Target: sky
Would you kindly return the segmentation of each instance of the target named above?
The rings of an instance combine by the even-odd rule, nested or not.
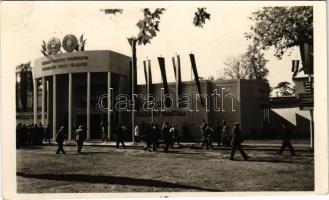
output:
[[[142,61],[147,59],[151,60],[152,68],[153,82],[162,82],[157,57],[162,56],[166,59],[167,78],[169,82],[175,81],[171,57],[180,54],[182,71],[182,81],[191,81],[191,66],[188,53],[195,53],[199,76],[206,78],[210,76],[218,77],[223,74],[225,65],[223,63],[229,56],[236,56],[245,52],[249,43],[244,37],[244,33],[248,31],[253,22],[248,18],[253,12],[262,7],[260,2],[163,2],[1,2],[1,36],[2,66],[9,70],[14,70],[17,65],[30,61],[42,56],[41,51],[42,40],[48,41],[52,37],[56,37],[62,40],[65,35],[73,34],[79,37],[82,33],[87,40],[85,50],[113,50],[131,56],[131,50],[126,38],[138,34],[137,22],[142,16],[141,9],[146,7],[151,8],[163,7],[167,9],[161,17],[160,31],[150,44],[137,46],[138,72],[138,83],[145,83]],[[269,60],[267,67],[269,71],[268,79],[272,87],[282,81],[292,82],[291,59],[299,59],[299,49],[292,49],[291,56],[284,56],[281,61],[274,57],[274,51],[271,49],[265,52],[265,58]],[[192,23],[195,10],[199,7],[205,7],[211,15],[210,21],[206,22],[204,28],[197,28]],[[122,15],[106,15],[99,10],[105,8],[119,8],[123,9]]]

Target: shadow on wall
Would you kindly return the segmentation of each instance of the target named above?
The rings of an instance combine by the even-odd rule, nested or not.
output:
[[[269,137],[274,138],[279,138],[281,134],[282,130],[282,123],[286,121],[286,123],[290,129],[293,135],[293,138],[308,138],[310,134],[310,120],[296,113],[295,115],[296,119],[296,125],[293,124],[285,118],[277,113],[271,110],[270,113],[270,123],[268,127],[268,131],[270,135]]]

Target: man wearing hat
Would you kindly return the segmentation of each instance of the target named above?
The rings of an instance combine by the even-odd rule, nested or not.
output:
[[[233,136],[231,146],[232,144],[231,151],[230,160],[234,160],[234,156],[236,149],[238,149],[245,160],[247,160],[249,158],[247,154],[244,151],[241,144],[242,143],[242,139],[240,129],[240,124],[238,123],[234,123],[235,126],[233,130]]]
[[[83,127],[81,124],[78,129],[76,131],[76,140],[78,147],[78,148],[77,152],[80,153],[81,153],[82,147],[83,147],[84,135]]]

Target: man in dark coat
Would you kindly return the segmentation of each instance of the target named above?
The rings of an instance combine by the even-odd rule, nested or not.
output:
[[[120,143],[121,143],[123,148],[125,148],[124,139],[126,128],[123,124],[120,124],[117,129],[117,137],[116,148],[119,148]]]
[[[242,142],[242,137],[241,135],[239,123],[235,123],[235,126],[233,130],[233,135],[234,133],[231,144],[232,145],[231,150],[230,160],[234,160],[234,156],[236,149],[238,149],[245,160],[247,160],[249,158],[247,154],[244,151],[241,144]]]
[[[222,131],[222,128],[219,121],[217,121],[215,129],[215,139],[216,137],[218,147],[220,147],[222,144],[222,133],[221,135]]]
[[[42,142],[45,137],[45,129],[43,125],[40,123],[42,122],[40,122],[38,127],[36,127],[37,131],[36,130],[37,134],[36,139],[36,144],[38,145],[42,145]]]
[[[34,126],[37,126],[33,124],[32,124],[28,126],[27,127],[27,144],[29,145],[33,145],[34,143],[34,136],[36,131],[35,130]]]
[[[158,128],[156,124],[153,123],[152,126],[152,143],[153,151],[156,151],[157,147],[158,149],[159,143]]]
[[[56,154],[60,154],[61,151],[64,155],[65,153],[65,152],[63,148],[63,144],[65,139],[65,134],[66,136],[65,132],[64,127],[63,125],[57,133],[56,138],[57,145],[58,143],[58,148]]]
[[[206,121],[203,119],[201,122],[201,123],[200,129],[201,133],[202,138],[205,134],[205,132],[207,125]]]
[[[82,147],[83,147],[84,137],[84,133],[83,126],[80,125],[78,129],[76,131],[76,140],[78,147],[77,152],[80,153],[81,153]]]
[[[208,124],[205,131],[206,143],[206,147],[208,150],[210,146],[211,149],[213,149],[212,140],[214,131],[213,130],[210,125],[211,124]]]
[[[143,137],[146,144],[145,143],[144,150],[150,152],[151,152],[152,141],[153,137],[152,138],[153,134],[152,136],[153,128],[153,123],[149,123],[151,124],[146,124],[144,127],[144,137]]]
[[[202,142],[202,147],[203,149],[206,143],[207,145],[207,141],[206,132],[207,124],[205,120],[203,119],[201,122],[200,130],[201,134]]]
[[[278,152],[279,155],[281,155],[283,151],[284,151],[286,147],[288,147],[291,154],[291,155],[295,156],[296,155],[293,147],[291,143],[291,141],[292,135],[290,130],[286,123],[284,122],[282,125],[283,130],[282,133],[282,139],[283,139],[281,148],[280,149]]]
[[[222,143],[224,147],[226,147],[230,146],[231,140],[230,142],[229,135],[229,127],[226,121],[224,120],[223,121],[222,137]]]
[[[170,134],[169,130],[170,130],[169,124],[168,122],[164,122],[163,126],[162,127],[162,134],[165,146],[164,144],[164,152],[168,152],[169,147],[171,139],[170,138]]]

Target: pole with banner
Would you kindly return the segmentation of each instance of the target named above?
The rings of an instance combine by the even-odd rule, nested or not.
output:
[[[132,141],[134,144],[134,126],[135,128],[134,119],[134,118],[135,100],[134,98],[135,84],[137,78],[135,75],[136,72],[135,72],[137,68],[136,67],[137,64],[136,59],[136,47],[137,39],[135,38],[129,38],[128,40],[131,46],[132,53],[132,57],[131,80],[132,78],[131,83],[131,120]]]
[[[147,78],[148,76],[148,81],[147,86],[148,88],[147,87],[148,91],[148,95],[151,95],[152,81],[151,65],[151,60],[148,60],[148,74]],[[153,113],[153,109],[152,107],[151,114],[151,121],[153,124],[154,118]]]

